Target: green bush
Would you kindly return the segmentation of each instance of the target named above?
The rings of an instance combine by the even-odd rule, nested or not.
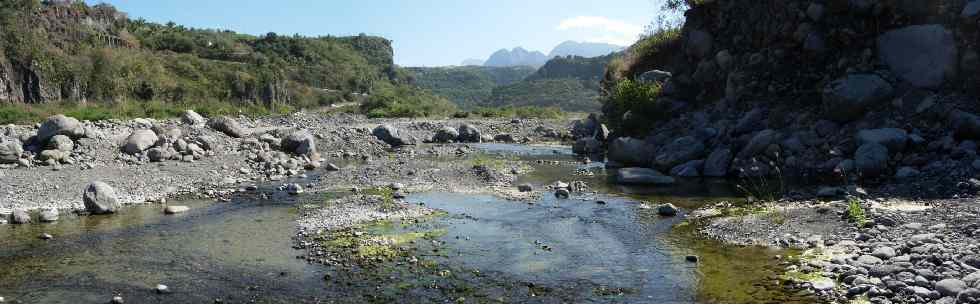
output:
[[[521,106],[504,106],[502,107],[480,107],[470,112],[475,115],[482,117],[495,118],[528,118],[551,119],[563,118],[566,114],[556,107]],[[469,116],[468,113],[464,118]]]
[[[361,112],[372,118],[391,117],[445,117],[457,111],[457,106],[444,97],[435,95],[425,90],[407,85],[395,85],[384,83],[379,83],[366,101],[361,104]]]
[[[659,100],[661,92],[661,85],[653,82],[642,82],[625,79],[615,84],[610,95],[605,100],[603,110],[612,128],[623,131],[627,134],[642,134],[658,121],[665,118],[668,114]]]

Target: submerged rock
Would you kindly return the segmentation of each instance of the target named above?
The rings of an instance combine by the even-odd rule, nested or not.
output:
[[[655,170],[647,168],[622,168],[617,171],[615,177],[616,182],[620,184],[647,185],[670,185],[675,183],[675,179],[665,175]]]
[[[672,204],[668,203],[658,206],[657,210],[659,215],[664,216],[673,217],[671,216],[676,216],[678,212],[678,208]]]

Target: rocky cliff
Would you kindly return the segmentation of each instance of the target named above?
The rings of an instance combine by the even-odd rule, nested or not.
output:
[[[685,14],[686,23],[676,34],[657,35],[640,41],[607,70],[604,85],[606,122],[616,126],[638,121],[646,128],[613,130],[618,139],[608,144],[611,156],[621,155],[624,148],[644,155],[640,164],[666,171],[691,172],[677,166],[694,167],[698,175],[763,176],[780,172],[833,179],[892,177],[941,174],[954,179],[973,176],[977,141],[980,137],[977,95],[980,84],[977,71],[979,1],[832,0],[760,1],[713,0],[693,2]],[[616,103],[610,101],[624,83],[654,83],[658,95],[654,98]],[[645,102],[655,105],[656,115],[644,115],[635,107]]]

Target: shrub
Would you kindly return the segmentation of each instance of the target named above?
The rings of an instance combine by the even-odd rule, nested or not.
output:
[[[657,83],[636,81],[625,79],[615,85],[610,95],[605,100],[603,110],[612,128],[628,134],[641,133],[649,129],[653,123],[665,118],[668,113],[659,101],[661,90],[661,85]]]
[[[435,95],[427,91],[407,85],[394,85],[386,83],[379,83],[371,94],[361,106],[361,112],[372,118],[391,117],[434,117],[438,116],[445,117],[457,111],[456,105],[443,97]]]
[[[557,107],[519,106],[504,106],[502,107],[481,107],[472,111],[472,114],[482,117],[493,118],[528,118],[551,119],[563,118],[566,114]],[[463,118],[468,117],[470,113],[466,113],[466,115],[458,118]]]

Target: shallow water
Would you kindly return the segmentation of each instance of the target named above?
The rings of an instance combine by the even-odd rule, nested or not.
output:
[[[547,286],[574,302],[677,303],[811,303],[778,288],[772,279],[780,270],[772,256],[788,252],[726,246],[697,238],[680,218],[663,218],[638,201],[669,202],[689,207],[734,196],[724,183],[689,182],[669,189],[607,186],[602,165],[576,163],[567,148],[511,145],[477,145],[489,154],[531,160],[534,171],[520,180],[539,187],[558,181],[584,180],[600,194],[560,201],[548,195],[534,204],[505,201],[492,196],[443,193],[412,193],[407,200],[446,210],[451,215],[435,219],[431,224],[447,231],[439,239],[450,254],[440,255],[439,262],[457,269],[474,269],[500,280]],[[59,223],[0,227],[0,296],[23,303],[102,303],[119,293],[130,303],[210,303],[219,298],[226,303],[314,303],[325,301],[357,302],[357,295],[375,293],[373,282],[352,282],[348,287],[329,283],[322,278],[333,271],[328,266],[312,265],[295,258],[304,252],[292,249],[297,204],[320,198],[277,195],[268,201],[251,194],[236,197],[229,204],[198,201],[178,202],[193,207],[187,214],[164,216],[159,205],[129,207],[113,216],[64,217]],[[168,285],[174,293],[157,296],[151,288],[160,283]],[[684,261],[687,254],[703,257],[698,265]],[[43,241],[36,238],[41,232],[55,235],[55,240]],[[521,303],[532,299],[511,298]],[[593,176],[574,175],[584,171]]]

